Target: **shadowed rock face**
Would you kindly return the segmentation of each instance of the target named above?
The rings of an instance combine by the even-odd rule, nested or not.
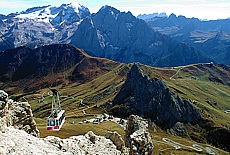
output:
[[[174,40],[167,36],[152,30],[144,21],[136,18],[129,12],[126,13],[109,6],[105,6],[100,9],[96,14],[94,14],[89,18],[85,18],[78,27],[78,28],[75,32],[70,39],[72,44],[85,50],[88,54],[100,57],[103,57],[120,62],[128,63],[133,62],[139,62],[143,64],[151,65],[156,66],[175,66],[188,64],[202,62],[210,62],[211,60],[204,56],[201,51],[189,46],[188,44],[180,43]]]
[[[114,105],[120,105],[113,111],[115,115],[118,115],[124,117],[128,117],[129,115],[134,114],[145,117],[145,118],[149,118],[153,121],[158,125],[162,127],[171,128],[175,123],[180,122],[185,123],[189,122],[194,123],[198,122],[201,118],[201,117],[198,111],[195,107],[191,105],[189,101],[183,99],[176,95],[172,92],[164,81],[155,78],[151,80],[146,74],[145,76],[141,68],[138,64],[134,64],[131,69],[128,75],[127,74],[127,79],[121,90],[118,94],[113,101]]]
[[[26,78],[34,74],[46,75],[49,73],[57,73],[68,69],[75,65],[77,63],[78,63],[85,57],[83,52],[75,47],[70,45],[64,44],[56,44],[54,45],[44,46],[39,48],[33,49],[25,47],[20,47],[18,48],[5,51],[0,57],[0,80],[2,81],[6,81],[10,79],[13,81],[15,81]]]
[[[78,48],[68,44],[55,44],[44,46],[34,49],[23,47],[8,50],[4,52],[0,52],[0,82],[4,82],[4,85],[2,85],[1,89],[6,89],[12,81],[19,87],[16,88],[22,89],[27,92],[36,90],[41,88],[41,87],[54,85],[63,84],[67,81],[71,83],[76,82],[83,83],[92,80],[105,73],[110,71],[120,63],[112,61],[106,59],[102,59],[94,57],[89,56],[82,50]],[[10,89],[13,91],[7,93],[14,94],[19,91],[15,89]],[[46,76],[48,77],[49,81],[39,80]],[[111,69],[103,69],[107,67]]]

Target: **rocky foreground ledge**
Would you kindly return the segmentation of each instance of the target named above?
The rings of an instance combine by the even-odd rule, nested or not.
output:
[[[28,102],[16,102],[8,98],[8,94],[1,90],[0,91],[0,154],[51,154],[64,155],[75,154],[79,155],[92,154],[104,154],[115,155],[142,154],[149,155],[153,154],[153,146],[150,135],[147,131],[147,127],[148,125],[146,121],[140,117],[132,115],[128,119],[126,130],[125,142],[117,132],[109,132],[104,136],[97,136],[91,131],[84,135],[74,136],[66,139],[62,139],[57,137],[51,136],[44,138],[39,138],[39,132],[34,121],[32,111]]]
[[[37,129],[36,122],[34,121],[32,112],[30,104],[27,102],[16,102],[11,99],[8,98],[8,94],[5,92],[1,90],[0,91],[0,131],[4,131],[6,126],[7,127],[12,126],[16,129],[23,130],[32,135],[36,137],[39,137],[39,130]]]

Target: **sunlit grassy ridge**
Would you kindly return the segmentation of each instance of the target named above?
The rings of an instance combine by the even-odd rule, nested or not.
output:
[[[221,65],[205,64],[198,64],[196,65],[184,66],[172,68],[166,68],[162,69],[150,67],[144,67],[147,74],[152,77],[157,77],[162,79],[166,82],[173,92],[177,94],[183,98],[190,100],[191,103],[199,109],[203,117],[212,120],[216,126],[225,127],[230,128],[230,119],[228,115],[223,111],[230,109],[230,91],[229,87],[230,79],[230,72],[224,69]],[[209,80],[210,75],[218,77],[224,84],[213,81]]]

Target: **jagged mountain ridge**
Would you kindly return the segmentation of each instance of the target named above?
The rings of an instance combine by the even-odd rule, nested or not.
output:
[[[127,79],[121,90],[113,100],[114,105],[120,105],[119,108],[115,109],[114,112],[115,115],[126,117],[130,115],[130,114],[134,114],[145,117],[145,118],[149,118],[153,121],[158,125],[162,127],[170,128],[178,122],[185,123],[198,123],[201,118],[200,114],[196,108],[187,100],[185,100],[174,94],[170,89],[165,82],[157,78],[151,79],[144,73],[139,64],[134,64],[127,75]]]
[[[179,41],[186,42],[198,49],[202,50],[205,54],[215,59],[218,63],[227,64],[229,65],[228,52],[229,54],[230,31],[229,27],[230,19],[213,20],[207,21],[202,21],[196,18],[187,18],[183,16],[176,16],[175,14],[171,14],[168,18],[164,17],[165,18],[157,17],[145,19],[146,23],[155,30],[172,37]]]
[[[80,4],[75,4],[69,3],[71,4],[63,4],[59,7],[49,5],[40,7],[36,7],[30,8],[25,11],[23,11],[19,13],[12,13],[8,15],[4,15],[0,16],[2,20],[8,20],[13,17],[15,19],[20,21],[21,22],[25,22],[30,19],[33,20],[40,22],[51,22],[53,25],[62,23],[63,22],[72,22],[79,21],[80,19],[90,15],[89,9],[84,6]]]
[[[113,101],[113,107],[111,110],[115,116],[125,117],[131,113],[150,119],[162,128],[167,129],[167,131],[184,137],[189,136],[196,141],[204,138],[208,142],[216,146],[217,146],[217,143],[223,148],[229,151],[227,141],[229,135],[228,118],[224,113],[224,109],[229,109],[229,94],[224,92],[228,90],[230,77],[229,66],[223,65],[215,65],[211,63],[199,64],[181,67],[177,69],[177,73],[173,74],[171,69],[158,69],[145,66],[134,64],[127,75],[127,79],[119,92],[115,97]],[[224,124],[226,125],[217,125],[218,119],[222,120],[225,119]],[[191,133],[198,130],[197,129],[205,130],[203,134]],[[223,117],[217,116],[215,111],[219,111]],[[225,133],[224,138],[220,138],[221,132]],[[217,92],[219,95],[213,98]],[[207,118],[206,114],[210,112]],[[220,86],[220,90],[216,87]],[[226,90],[222,88],[226,86]]]
[[[172,66],[201,62],[207,62],[211,59],[207,59],[202,53],[202,52],[183,44],[184,43],[179,43],[169,37],[153,31],[142,21],[133,16],[130,12],[126,13],[120,11],[114,8],[109,6],[105,6],[100,9],[97,13],[91,16],[91,19],[84,19],[82,23],[79,28],[73,36],[73,37],[77,39],[72,39],[71,43],[80,47],[92,54],[97,56],[104,57],[121,62],[139,62],[145,64],[156,66]],[[93,33],[93,35],[88,36],[88,31],[86,33],[86,29]],[[93,42],[93,47],[91,40],[97,40],[97,42]],[[78,36],[83,36],[81,35],[85,36],[78,39]],[[180,56],[176,55],[181,52]],[[168,59],[166,61],[162,59]],[[89,27],[88,29],[85,27]]]
[[[149,14],[139,14],[137,17],[137,18],[145,20],[146,19],[157,17],[164,17],[164,18],[168,17],[166,13],[164,12],[160,13],[156,12],[157,13]]]
[[[24,18],[16,18],[22,15],[13,16],[13,17],[8,16],[2,20],[5,25],[1,30],[3,31],[7,40],[15,46],[25,45],[31,47],[36,47],[49,44],[58,43],[70,43],[81,48],[91,55],[108,58],[116,61],[128,63],[129,62],[139,62],[150,65],[157,66],[171,66],[184,65],[194,63],[213,61],[208,58],[200,51],[183,43],[180,43],[161,33],[155,32],[142,20],[136,18],[129,12],[121,12],[113,7],[107,6],[102,7],[96,14],[90,14],[88,10],[82,11],[84,13],[77,13],[73,11],[70,6],[66,6],[62,5],[59,12],[56,17],[48,17],[47,12],[52,12],[50,6],[42,8],[43,12],[41,11],[36,18],[32,17]],[[2,42],[0,44],[1,49],[6,49],[6,45]],[[39,19],[39,14],[44,15],[44,19]]]

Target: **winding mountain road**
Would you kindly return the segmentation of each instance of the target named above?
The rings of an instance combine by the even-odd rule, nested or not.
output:
[[[183,147],[186,148],[188,148],[194,150],[198,152],[206,151],[209,154],[214,155],[218,155],[220,154],[216,152],[216,151],[209,147],[205,147],[205,148],[197,144],[193,144],[192,146],[188,146],[183,144],[181,144],[172,140],[168,138],[162,138],[162,141],[154,140],[151,141],[155,142],[169,145],[175,148],[175,149],[179,149]],[[167,149],[161,150],[159,151],[164,151],[169,149],[170,148],[165,148]]]
[[[90,108],[90,106],[89,106],[85,104],[84,104],[82,99],[79,99],[80,103],[80,105],[82,105],[86,107],[86,109],[85,107],[82,111],[84,115],[89,116],[93,116],[98,115],[100,114],[88,114],[87,115],[86,110]]]
[[[180,70],[186,68],[184,67],[194,66],[194,64],[190,64],[192,65],[180,66],[179,67],[182,67],[178,69],[178,71],[173,75],[168,79],[177,80],[173,78],[180,72]],[[214,64],[211,62],[209,63],[198,63],[202,65],[209,64]],[[172,70],[176,68],[178,68],[178,67],[173,67]]]
[[[183,68],[179,68],[177,72],[172,76],[170,77],[170,81],[172,79],[173,80],[177,80],[172,77],[175,77],[180,71],[180,70],[184,68],[183,66]]]

